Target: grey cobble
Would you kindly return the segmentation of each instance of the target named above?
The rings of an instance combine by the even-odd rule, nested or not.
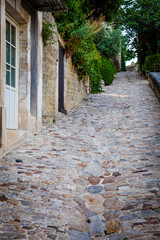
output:
[[[160,104],[149,86],[148,82],[135,73],[118,73],[113,84],[104,88],[105,92],[90,96],[61,120],[49,127],[45,127],[38,133],[3,158],[0,163],[0,239],[21,239],[42,240],[53,239],[57,240],[108,239],[148,239],[158,240],[160,235],[160,206],[159,202],[160,190],[160,162]]]

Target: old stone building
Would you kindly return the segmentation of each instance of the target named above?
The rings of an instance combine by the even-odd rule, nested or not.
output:
[[[62,12],[67,10],[62,0],[52,0],[48,1],[38,0],[1,0],[0,3],[0,155],[11,149],[33,133],[40,130],[42,126],[42,115],[45,123],[51,123],[54,119],[58,118],[58,113],[60,112],[65,114],[84,98],[87,92],[85,83],[78,81],[78,75],[72,64],[72,60],[65,57],[63,40],[57,34],[55,38],[55,43],[47,46],[43,46],[42,37],[42,21],[48,21],[54,23],[54,19],[51,13],[56,12]]]
[[[38,12],[32,8],[28,1],[12,0],[1,0],[0,5],[0,110],[1,114],[0,117],[0,126],[1,130],[0,137],[1,152],[7,151],[9,149],[17,143],[21,141],[25,138],[32,132],[39,130],[41,127],[41,120],[42,122],[41,111],[42,73],[42,41],[41,37],[42,13]]]

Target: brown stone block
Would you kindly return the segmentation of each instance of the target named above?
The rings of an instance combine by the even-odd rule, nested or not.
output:
[[[102,183],[103,184],[110,183],[114,183],[115,181],[115,177],[113,176],[109,177],[106,177]]]
[[[104,210],[104,209],[103,205],[95,206],[91,206],[91,205],[88,207],[90,211],[95,213],[98,214],[103,214]]]
[[[87,204],[92,205],[101,205],[102,203],[100,197],[91,195],[86,195],[85,197]]]
[[[120,230],[120,225],[118,221],[116,220],[114,220],[107,223],[107,234],[118,233]]]
[[[92,185],[96,185],[100,183],[101,179],[100,178],[95,176],[91,176],[90,178],[89,176],[89,183]]]
[[[102,193],[103,198],[111,198],[115,196],[115,193],[110,191]]]
[[[84,232],[88,232],[89,230],[88,225],[86,221],[86,216],[81,214],[77,214],[74,216],[72,216],[69,224],[69,227],[72,231],[72,229],[75,230],[73,229]]]
[[[112,210],[110,209],[115,210],[120,210],[122,208],[122,204],[119,200],[118,202],[118,199],[114,198],[109,199],[109,198],[105,200],[104,204],[103,204],[106,210]]]
[[[105,165],[109,165],[109,161],[107,160],[108,161],[104,161],[103,164]]]
[[[86,167],[87,165],[88,164],[81,162],[83,163],[79,163],[78,166],[82,167]]]
[[[9,199],[6,201],[10,204],[14,205],[18,205],[19,203],[19,201],[14,199]]]

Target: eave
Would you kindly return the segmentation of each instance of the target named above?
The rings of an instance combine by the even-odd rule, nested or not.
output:
[[[67,7],[65,5],[62,0],[29,0],[32,5],[33,6],[35,10],[39,11],[43,11],[55,13],[65,12],[68,11]]]

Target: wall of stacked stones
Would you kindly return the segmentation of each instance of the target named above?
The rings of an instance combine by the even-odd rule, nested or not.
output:
[[[52,121],[56,116],[56,114],[58,110],[58,63],[58,47],[59,49],[58,40],[58,34],[54,36],[54,43],[52,44],[47,44],[47,45],[43,47],[43,98],[42,109],[43,121],[44,123],[48,123]],[[55,22],[55,21],[51,13],[48,13],[44,12],[43,15],[43,20],[45,23],[49,23],[53,25],[55,29],[54,29],[57,33],[57,28]]]
[[[52,123],[54,118],[55,119],[59,117],[58,110],[58,71],[59,45],[60,45],[64,48],[65,43],[64,43],[63,39],[59,36],[54,18],[51,13],[46,13],[46,11],[43,15],[43,21],[46,23],[50,23],[54,26],[53,30],[58,33],[54,37],[54,42],[43,47],[43,104],[42,111],[43,119],[43,123],[48,124]],[[87,91],[89,91],[89,81],[79,81],[78,74],[72,63],[71,57],[69,58],[64,55],[64,104],[65,110],[69,111],[81,101],[87,95]]]
[[[67,82],[67,90],[66,88],[67,100],[65,106],[66,110],[69,111],[74,107],[80,102],[83,101],[81,100],[87,96],[87,95],[89,84],[87,78],[84,82],[84,79],[80,80],[79,81],[78,73],[74,66],[73,67],[71,56],[69,59],[65,58],[65,82]]]

